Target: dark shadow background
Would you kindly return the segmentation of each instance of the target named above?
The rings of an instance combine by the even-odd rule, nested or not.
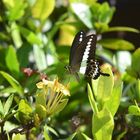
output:
[[[116,7],[116,11],[113,17],[113,19],[110,24],[110,26],[127,26],[135,28],[140,30],[140,0],[99,0],[101,3],[106,1],[110,3],[109,4]],[[140,34],[138,34],[130,32],[117,32],[112,33],[108,33],[103,36],[114,37],[112,38],[117,37],[123,38],[131,42],[135,45],[136,48],[140,47]]]

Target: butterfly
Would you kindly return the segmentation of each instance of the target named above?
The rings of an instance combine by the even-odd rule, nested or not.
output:
[[[93,34],[86,36],[86,33],[83,31],[81,31],[77,33],[73,41],[70,51],[69,61],[69,65],[65,68],[68,69],[70,73],[75,75],[77,80],[79,81],[80,79],[78,73],[79,72],[83,73],[85,76],[85,77],[89,78],[96,79],[101,75],[105,76],[109,76],[109,74],[101,72],[99,65],[99,63],[95,58],[95,52],[96,48],[97,36],[94,34]],[[87,64],[86,65],[85,67],[82,67],[82,64],[83,62]]]

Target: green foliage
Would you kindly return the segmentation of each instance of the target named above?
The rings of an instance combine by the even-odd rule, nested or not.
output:
[[[106,139],[111,140],[112,138],[112,134],[114,126],[114,123],[113,118],[118,109],[120,102],[122,90],[122,84],[119,80],[118,82],[114,84],[114,80],[113,76],[111,72],[111,69],[107,68],[104,70],[110,74],[110,77],[105,77],[101,76],[98,80],[94,81],[92,79],[92,89],[88,84],[88,95],[91,106],[94,113],[93,112],[92,123],[92,133],[95,138],[95,139],[100,140]],[[94,94],[92,91],[93,88]]]
[[[125,139],[129,139],[136,140],[140,139],[139,129],[140,127],[140,109],[139,105],[140,99],[140,67],[139,63],[140,55],[140,49],[135,47],[129,40],[125,40],[121,38],[111,38],[102,36],[102,34],[110,34],[113,32],[129,32],[133,34],[139,33],[140,31],[132,27],[116,26],[110,27],[110,23],[115,12],[115,7],[111,7],[107,2],[100,3],[96,0],[69,0],[68,3],[66,1],[44,0],[0,0],[0,7],[1,10],[0,15],[0,97],[0,139],[10,139],[14,140],[21,139],[23,140],[28,139],[44,139],[49,140],[53,139],[84,140],[98,139],[96,140]],[[70,46],[75,35],[79,30],[92,31],[97,34],[98,40],[96,50],[97,58],[101,59],[101,64],[109,62],[110,66],[100,66],[101,71],[111,75],[108,77],[100,76],[97,80],[93,80],[88,84],[80,74],[80,81],[78,84],[76,79],[65,71],[64,66],[68,63]],[[129,54],[129,58],[124,54],[125,50]],[[123,56],[118,54],[123,50]],[[124,64],[119,62],[124,62]]]

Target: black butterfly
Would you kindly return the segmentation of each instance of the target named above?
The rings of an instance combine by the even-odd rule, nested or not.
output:
[[[70,52],[69,62],[69,66],[66,66],[66,67],[70,72],[70,73],[75,75],[78,81],[80,80],[79,77],[78,72],[81,71],[84,73],[85,77],[90,78],[96,79],[101,75],[105,76],[109,76],[109,74],[100,72],[99,63],[96,59],[95,61],[95,56],[96,44],[97,38],[95,34],[93,34],[86,36],[85,32],[81,31],[77,33],[73,41],[72,46]],[[86,65],[83,69],[81,66],[82,62],[86,62]]]

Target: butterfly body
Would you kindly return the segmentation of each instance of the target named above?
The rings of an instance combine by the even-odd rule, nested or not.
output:
[[[89,78],[96,79],[101,75],[108,76],[108,74],[103,74],[105,73],[100,72],[99,63],[96,59],[95,61],[95,56],[96,44],[97,38],[95,34],[93,34],[86,36],[86,34],[82,31],[81,31],[77,33],[73,41],[72,46],[70,52],[69,62],[69,66],[66,66],[70,73],[76,75],[77,80],[79,81],[78,71],[79,73],[79,71],[85,75],[85,77]],[[83,69],[81,66],[83,61],[84,63],[85,61],[86,65]]]

